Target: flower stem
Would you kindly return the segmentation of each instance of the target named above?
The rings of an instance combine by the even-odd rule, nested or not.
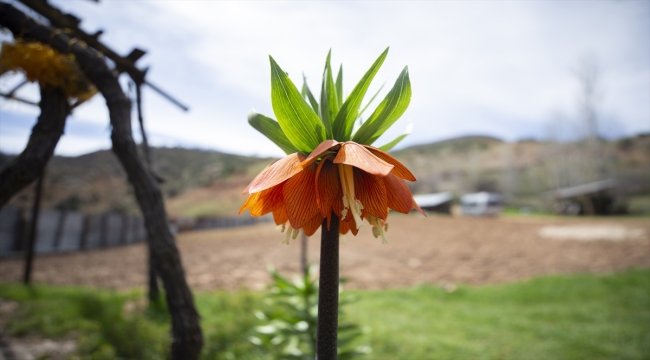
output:
[[[327,227],[327,220],[325,219],[321,227],[320,279],[319,284],[318,314],[317,337],[317,360],[337,360],[338,311],[339,279],[339,219],[336,215],[332,214],[329,230]]]

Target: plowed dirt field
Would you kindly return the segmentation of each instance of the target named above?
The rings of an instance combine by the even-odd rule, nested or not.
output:
[[[634,267],[650,267],[650,219],[505,217],[499,218],[464,218],[440,216],[427,217],[390,215],[389,243],[385,245],[373,238],[369,228],[362,228],[358,237],[347,236],[341,248],[341,275],[350,279],[346,288],[375,289],[430,284],[444,285],[460,283],[481,284],[521,280],[540,275],[585,272],[609,272]],[[281,244],[283,237],[270,222],[248,227],[180,233],[177,240],[190,286],[198,290],[248,288],[259,289],[269,282],[267,266],[272,265],[285,274],[299,272],[300,240],[293,241],[289,246]],[[36,256],[33,276],[35,282],[62,285],[78,285],[117,289],[143,287],[146,282],[146,247],[140,244],[124,247],[66,254]],[[22,273],[23,260],[18,258],[0,258],[0,282],[19,281]],[[317,264],[320,242],[318,233],[308,240],[309,260]]]

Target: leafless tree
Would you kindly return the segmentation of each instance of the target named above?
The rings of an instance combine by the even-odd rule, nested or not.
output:
[[[132,137],[131,120],[131,103],[118,82],[117,73],[107,66],[106,60],[101,53],[72,39],[69,35],[52,27],[41,24],[9,4],[0,2],[0,26],[6,27],[16,36],[45,44],[62,53],[74,55],[79,67],[105,98],[112,128],[111,138],[114,152],[124,168],[133,187],[145,220],[149,244],[156,259],[156,270],[164,284],[167,303],[172,320],[172,359],[197,359],[203,344],[203,339],[198,316],[191,291],[186,281],[178,249],[169,228],[161,191],[153,175],[138,156],[137,147]]]

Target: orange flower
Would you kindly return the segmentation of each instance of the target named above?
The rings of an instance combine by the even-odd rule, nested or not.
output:
[[[301,228],[310,237],[327,218],[328,229],[333,212],[340,220],[340,233],[345,234],[350,230],[355,236],[365,220],[372,226],[373,236],[380,237],[386,242],[385,233],[388,229],[386,221],[389,209],[408,214],[413,208],[424,214],[413,199],[411,192],[404,180],[415,181],[413,174],[400,162],[385,152],[371,146],[358,144],[352,141],[340,142],[333,140],[324,140],[306,157],[299,153],[293,153],[275,162],[264,169],[248,186],[243,192],[250,194],[238,213],[249,209],[252,216],[261,216],[272,212],[276,225],[281,225],[286,234],[285,242],[288,243],[290,236],[295,238]]]

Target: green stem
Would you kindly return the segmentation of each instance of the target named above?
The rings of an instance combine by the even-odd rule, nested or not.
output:
[[[329,230],[327,227],[327,220],[324,220],[321,229],[320,279],[319,284],[318,316],[317,333],[317,360],[337,360],[338,311],[339,277],[339,219],[336,215],[332,214]]]

